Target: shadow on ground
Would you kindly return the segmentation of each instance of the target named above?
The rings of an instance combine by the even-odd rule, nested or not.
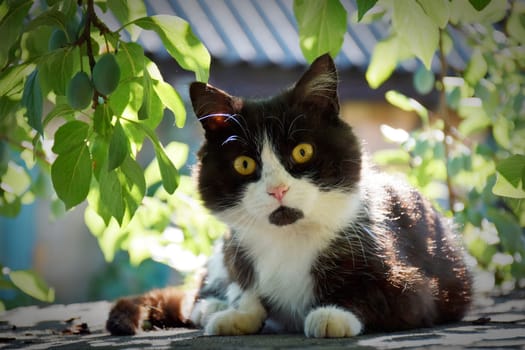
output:
[[[260,335],[229,337],[212,337],[204,336],[201,331],[190,329],[173,329],[145,332],[134,336],[122,337],[110,336],[104,329],[104,323],[111,304],[105,301],[100,302],[65,305],[53,305],[41,308],[35,306],[15,309],[0,315],[0,349],[7,349],[102,349],[106,348],[119,349],[169,349],[174,348],[221,349],[387,349],[431,348],[436,349],[525,349],[525,290],[518,290],[504,296],[485,298],[480,298],[471,312],[462,322],[432,328],[384,334],[367,334],[347,339],[311,339],[297,334]]]

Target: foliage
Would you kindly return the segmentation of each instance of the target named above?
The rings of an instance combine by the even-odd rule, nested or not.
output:
[[[186,115],[185,107],[177,91],[164,80],[156,64],[147,57],[142,47],[134,42],[142,30],[154,31],[160,38],[167,51],[182,68],[195,72],[196,80],[208,81],[210,54],[195,36],[186,20],[173,16],[147,16],[144,1],[78,1],[63,0],[31,1],[9,0],[0,2],[0,35],[3,39],[0,51],[0,177],[0,215],[15,217],[22,206],[50,193],[45,189],[50,175],[54,191],[50,194],[55,198],[56,215],[87,201],[86,223],[98,239],[105,256],[110,261],[117,249],[130,248],[132,262],[138,264],[152,253],[145,250],[155,243],[172,243],[161,234],[169,227],[176,227],[183,235],[176,243],[198,252],[210,250],[210,240],[217,236],[221,226],[202,209],[196,209],[198,201],[187,177],[180,175],[177,169],[183,165],[188,149],[177,143],[162,145],[155,130],[166,115],[174,115],[176,127],[184,126]],[[0,289],[17,288],[40,300],[53,301],[53,293],[34,273],[26,271],[10,271],[6,267],[6,273],[0,277]],[[146,168],[138,161],[145,139],[151,142],[156,157]],[[113,15],[120,24],[120,28],[109,28],[103,19]]]
[[[390,103],[406,111],[414,112],[420,119],[422,127],[410,132],[383,125],[381,129],[387,139],[397,144],[397,148],[377,152],[374,156],[376,162],[392,170],[405,173],[409,180],[435,202],[442,211],[454,218],[460,227],[469,252],[478,261],[478,266],[492,274],[496,283],[512,286],[525,279],[525,127],[525,4],[519,1],[473,0],[357,0],[357,21],[368,23],[381,20],[390,27],[390,34],[376,45],[365,77],[372,88],[377,88],[390,77],[401,61],[417,58],[421,64],[413,76],[414,87],[421,96],[435,91],[440,98],[436,110],[425,107],[414,98],[406,96],[396,91],[388,91],[385,97]],[[470,59],[466,67],[450,66],[448,55],[453,45],[453,37],[463,38],[471,48]],[[302,48],[308,61],[327,51],[340,50],[340,43],[329,48],[325,47]],[[321,12],[317,21],[321,23],[330,23],[332,14]],[[301,38],[312,34],[301,28],[309,26],[298,17]],[[326,32],[318,31],[310,41],[315,42],[325,39]],[[339,30],[332,33],[342,39],[343,33]],[[338,38],[331,38],[330,43],[339,43]],[[303,2],[295,0],[296,7]]]
[[[434,112],[411,98],[391,90],[385,95],[388,101],[402,109],[415,112],[421,118],[422,128],[409,133],[383,126],[384,136],[398,144],[399,148],[374,154],[377,162],[406,173],[410,181],[438,203],[443,211],[454,217],[461,228],[468,250],[477,260],[478,266],[493,273],[497,284],[515,284],[525,277],[525,208],[523,203],[525,182],[525,52],[523,44],[525,29],[525,6],[522,2],[488,1],[424,1],[406,0],[393,2],[384,0],[374,1],[358,1],[360,12],[357,16],[367,22],[368,11],[376,13],[375,20],[389,21],[391,29],[390,36],[377,44],[366,76],[371,87],[377,87],[387,79],[400,61],[416,57],[424,64],[414,73],[414,85],[419,94],[423,95],[435,90],[439,96],[439,105]],[[466,67],[451,66],[447,57],[452,46],[452,35],[464,38],[471,48],[470,59]],[[433,62],[437,68],[437,78],[431,70]]]

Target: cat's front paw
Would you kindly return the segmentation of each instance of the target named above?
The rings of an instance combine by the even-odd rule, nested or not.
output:
[[[321,307],[311,311],[308,315],[305,321],[304,328],[305,335],[308,337],[323,338],[332,338],[349,337],[357,335],[362,331],[362,324],[353,313],[336,307]]]
[[[208,322],[210,316],[220,311],[225,310],[228,306],[228,302],[215,298],[207,298],[197,302],[194,306],[191,314],[190,319],[195,326],[201,327],[205,327]]]
[[[205,335],[244,335],[257,333],[262,328],[264,320],[257,314],[244,311],[240,311],[235,309],[229,309],[215,313],[211,316],[205,328]]]

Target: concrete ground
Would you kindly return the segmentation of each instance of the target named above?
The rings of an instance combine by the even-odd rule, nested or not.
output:
[[[89,303],[65,305],[53,305],[41,308],[35,306],[14,309],[0,315],[0,349],[17,349],[21,348],[34,349],[141,349],[145,348],[158,349],[184,348],[211,349],[417,349],[421,348],[434,349],[525,349],[525,290],[518,290],[504,296],[485,298],[478,300],[472,310],[462,322],[434,328],[384,334],[369,334],[347,339],[312,339],[296,334],[260,335],[229,337],[212,337],[204,336],[201,331],[188,329],[174,329],[146,332],[133,336],[118,337],[110,336],[103,328],[111,303],[105,301]]]

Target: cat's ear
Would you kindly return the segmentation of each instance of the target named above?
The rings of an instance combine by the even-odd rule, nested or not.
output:
[[[319,108],[323,110],[338,113],[339,111],[339,104],[337,92],[338,77],[335,64],[329,54],[324,54],[316,59],[296,84],[293,90],[293,97],[295,102],[301,104]]]
[[[242,107],[242,100],[208,84],[200,82],[193,82],[190,86],[190,96],[195,114],[203,126],[206,131],[213,131],[221,129],[227,126],[231,119],[231,116],[239,112]]]

